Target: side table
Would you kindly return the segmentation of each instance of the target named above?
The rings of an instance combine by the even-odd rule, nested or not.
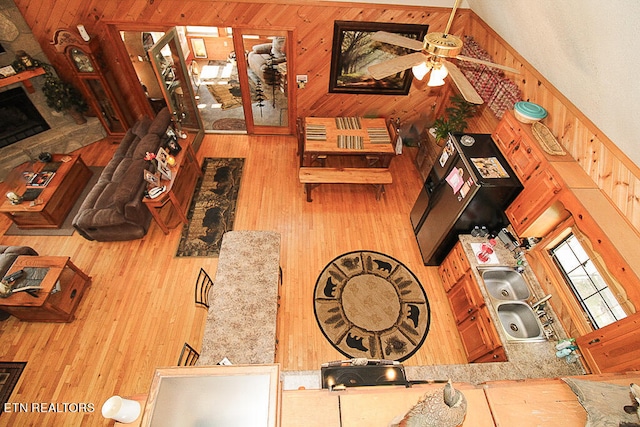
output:
[[[49,256],[19,256],[6,274],[10,274],[24,268],[42,269],[46,271],[39,285],[42,289],[37,292],[37,296],[33,296],[25,292],[17,292],[6,298],[0,298],[0,309],[6,311],[22,321],[61,322],[70,322],[74,320],[74,314],[84,293],[91,283],[91,278],[72,263],[69,257]]]
[[[187,140],[181,140],[182,150],[175,156],[176,162],[171,169],[172,176],[170,180],[163,179],[160,184],[166,187],[166,191],[156,198],[153,199],[145,197],[143,201],[151,213],[155,221],[165,234],[168,234],[171,227],[175,227],[180,222],[188,224],[187,213],[198,178],[203,175],[191,143],[192,136],[190,134]]]

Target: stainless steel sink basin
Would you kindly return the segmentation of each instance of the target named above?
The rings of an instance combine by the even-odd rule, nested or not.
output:
[[[483,267],[480,271],[483,280],[488,293],[495,299],[512,301],[521,300],[527,300],[530,296],[530,291],[526,281],[522,275],[512,268],[508,267]]]
[[[534,311],[529,305],[521,301],[501,302],[497,307],[497,311],[498,317],[509,339],[523,341],[544,341],[545,339],[543,331]]]

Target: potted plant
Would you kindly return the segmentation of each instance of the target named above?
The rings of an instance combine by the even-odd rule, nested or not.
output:
[[[450,104],[445,110],[445,115],[438,118],[434,121],[431,131],[435,138],[438,145],[442,146],[442,142],[448,138],[449,133],[456,133],[463,132],[467,127],[467,119],[474,116],[477,111],[477,105],[467,102],[461,95],[454,95],[449,98]]]
[[[62,80],[50,69],[46,67],[45,82],[43,86],[43,93],[45,94],[47,105],[58,112],[66,112],[73,117],[77,124],[81,124],[86,123],[86,118],[81,114],[89,109],[80,92],[71,84]]]

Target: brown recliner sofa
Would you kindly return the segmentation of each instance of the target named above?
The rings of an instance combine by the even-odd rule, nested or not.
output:
[[[121,241],[142,238],[147,232],[151,219],[151,214],[143,202],[146,185],[144,178],[144,170],[150,166],[144,159],[147,152],[156,153],[162,142],[171,121],[171,115],[168,109],[164,108],[157,115],[153,121],[148,118],[141,119],[128,130],[111,160],[102,172],[97,182],[86,197],[72,223],[78,232],[88,240],[105,241]]]

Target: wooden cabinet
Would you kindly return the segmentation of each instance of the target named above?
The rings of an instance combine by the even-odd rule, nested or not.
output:
[[[489,315],[487,307],[483,307],[474,312],[464,321],[458,325],[458,328],[469,362],[475,362],[484,361],[483,356],[501,347],[500,341],[494,326]],[[489,361],[493,361],[491,357]]]
[[[524,183],[530,180],[535,171],[540,167],[542,160],[542,156],[538,151],[533,142],[522,136],[514,145],[507,155],[507,159],[512,168],[522,182]]]
[[[492,135],[493,140],[502,152],[502,153],[506,155],[520,138],[520,129],[519,124],[513,116],[507,113],[505,113],[502,120],[501,120]]]
[[[439,272],[442,279],[445,291],[449,291],[457,281],[459,281],[470,268],[470,264],[466,258],[461,242],[458,242],[451,251],[449,255],[445,259],[439,268]]]
[[[534,223],[539,219],[543,212],[548,211],[557,198],[563,187],[561,182],[556,178],[550,169],[544,168],[535,173],[530,181],[526,184],[524,189],[506,210],[506,215],[517,234],[521,237],[540,237],[545,234],[544,229],[553,226],[557,221],[550,221],[549,225],[539,223],[538,227],[534,228]],[[567,214],[560,207],[556,213],[559,221]]]
[[[537,146],[531,135],[523,130],[522,126],[511,113],[507,112],[496,128],[492,136],[497,145],[504,155],[514,171],[523,184],[530,180],[535,171],[541,166],[544,155],[540,152]]]
[[[88,43],[80,39],[73,33],[67,30],[62,29],[56,31],[53,41],[56,50],[62,52],[76,74],[78,84],[87,102],[101,122],[109,136],[117,140],[121,139],[134,120],[128,111],[123,94],[120,91],[112,73],[107,66],[101,52],[98,39],[93,37]]]
[[[484,298],[470,268],[470,264],[466,256],[461,242],[458,242],[451,251],[439,268],[450,306],[454,315],[465,350],[469,362],[483,362],[506,361],[506,356],[502,348],[500,339],[487,310]]]
[[[597,373],[610,372],[610,373],[640,370],[640,313],[636,313],[625,318],[585,335],[575,338],[586,363]]]
[[[448,298],[455,318],[457,323],[461,323],[474,312],[481,308],[485,303],[484,299],[471,273],[472,272],[467,272],[455,285],[448,293]]]

